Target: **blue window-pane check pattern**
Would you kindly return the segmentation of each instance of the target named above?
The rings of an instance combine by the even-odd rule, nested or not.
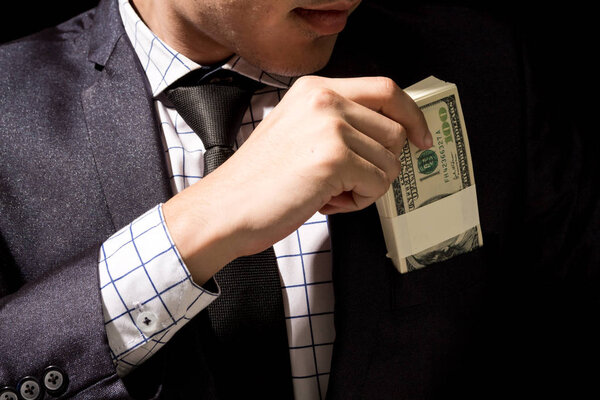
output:
[[[211,293],[194,284],[169,235],[159,205],[122,229],[103,244],[99,263],[106,328],[113,357],[121,374],[142,363],[168,341],[179,328],[216,298],[219,293]],[[317,213],[295,232],[274,245],[281,278],[296,400],[324,398],[327,387],[335,332],[333,328],[333,293],[329,238],[326,217]],[[154,95],[163,133],[163,140],[172,186],[175,194],[202,178],[204,146],[199,138],[162,96],[162,90],[183,75],[199,66],[163,43],[146,27],[126,0],[120,0],[120,10],[127,33],[145,70]],[[279,101],[294,80],[262,72],[239,57],[234,57],[224,67],[261,81],[269,86],[256,93],[244,118],[236,144],[240,147],[256,126]]]
[[[187,321],[216,298],[217,294],[206,291],[194,283],[178,252],[171,239],[163,219],[160,204],[146,213],[116,233],[103,243],[100,254],[99,265],[100,284],[104,307],[105,324],[113,357],[121,373],[127,372],[131,367],[142,362],[167,340]]]

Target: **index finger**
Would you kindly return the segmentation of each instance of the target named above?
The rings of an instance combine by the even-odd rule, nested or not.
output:
[[[324,86],[353,101],[380,113],[401,124],[407,130],[407,138],[419,148],[424,149],[431,147],[433,143],[432,136],[427,126],[424,115],[412,98],[397,85],[392,79],[384,77],[359,77],[357,78],[322,78]]]

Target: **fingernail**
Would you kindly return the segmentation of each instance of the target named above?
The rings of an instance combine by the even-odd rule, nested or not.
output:
[[[428,148],[432,146],[433,146],[433,140],[431,132],[428,130],[424,136],[424,143]]]

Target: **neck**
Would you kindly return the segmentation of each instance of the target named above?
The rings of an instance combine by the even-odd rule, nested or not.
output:
[[[233,55],[232,51],[214,40],[201,31],[187,18],[184,10],[180,10],[170,2],[162,0],[158,1],[146,0],[130,0],[131,4],[145,24],[164,42],[178,52],[201,65],[212,65],[223,61]]]

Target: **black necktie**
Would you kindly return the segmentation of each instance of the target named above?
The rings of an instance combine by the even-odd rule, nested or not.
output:
[[[272,247],[263,252],[234,260],[214,276],[221,288],[221,295],[206,309],[214,337],[214,343],[209,345],[209,363],[214,367],[217,389],[222,398],[230,398],[242,393],[246,395],[260,394],[263,398],[292,399],[290,363],[286,327],[279,274],[274,252]],[[205,175],[213,171],[233,154],[233,146],[244,114],[249,105],[251,97],[260,84],[231,71],[220,69],[212,73],[197,71],[190,73],[167,89],[166,94],[181,116],[201,139],[205,146]]]

